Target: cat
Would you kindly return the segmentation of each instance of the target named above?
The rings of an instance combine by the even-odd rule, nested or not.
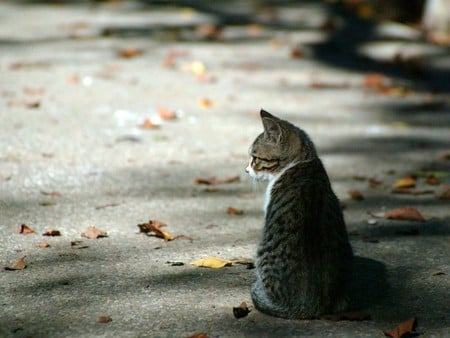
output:
[[[250,161],[246,170],[254,180],[268,180],[265,207],[265,224],[261,241],[257,249],[256,266],[256,279],[251,290],[252,300],[257,310],[269,315],[291,319],[315,319],[327,314],[342,312],[346,310],[348,301],[348,289],[352,273],[353,253],[350,245],[340,204],[331,187],[328,176],[311,140],[304,131],[290,123],[261,110],[260,114],[264,130],[255,140],[249,150]]]

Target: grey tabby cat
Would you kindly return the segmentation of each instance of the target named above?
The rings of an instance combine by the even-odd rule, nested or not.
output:
[[[296,319],[311,319],[345,310],[347,306],[347,294],[352,272],[353,253],[349,243],[343,216],[339,202],[330,185],[329,178],[312,142],[305,132],[290,123],[261,110],[261,115],[264,131],[255,140],[249,150],[250,163],[246,170],[255,180],[268,180],[265,208],[265,223],[262,239],[257,251],[256,268],[257,279],[252,288],[252,299],[256,308],[262,312],[277,317]]]

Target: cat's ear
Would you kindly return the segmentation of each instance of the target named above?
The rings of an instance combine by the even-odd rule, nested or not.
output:
[[[264,129],[264,133],[268,136],[269,140],[274,143],[279,143],[280,140],[282,136],[282,131],[283,131],[278,119],[266,112],[262,111],[261,112],[262,121]],[[263,112],[268,114],[268,117],[267,115],[263,117]]]

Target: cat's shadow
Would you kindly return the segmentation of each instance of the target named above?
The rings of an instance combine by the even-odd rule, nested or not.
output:
[[[354,256],[354,268],[352,282],[350,292],[350,308],[355,309],[365,309],[370,308],[383,302],[388,296],[390,288],[387,278],[387,274],[385,264],[372,259],[358,256]]]

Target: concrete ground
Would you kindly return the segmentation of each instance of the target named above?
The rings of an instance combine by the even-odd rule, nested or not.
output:
[[[0,3],[0,263],[0,337],[188,337],[200,332],[212,337],[377,337],[412,316],[418,316],[417,332],[425,337],[450,337],[449,254],[450,215],[449,200],[435,197],[449,182],[450,118],[448,106],[448,49],[429,44],[414,29],[392,24],[353,29],[334,17],[328,6],[318,2],[266,7],[244,1],[207,8],[204,2],[182,2],[185,6],[152,5],[136,2],[30,4],[10,1]],[[345,205],[345,215],[353,249],[357,255],[353,303],[373,317],[366,321],[301,321],[272,318],[253,310],[246,318],[235,319],[232,309],[244,301],[252,306],[249,291],[255,272],[240,264],[216,270],[191,266],[190,261],[209,256],[227,259],[254,257],[263,222],[262,210],[264,186],[254,186],[244,172],[249,144],[262,129],[257,113],[261,107],[302,127],[311,135],[327,168],[336,193]],[[138,233],[137,225],[152,219],[164,221],[170,234],[187,236],[168,241]],[[426,218],[424,222],[391,220],[370,216],[393,208],[414,207]],[[417,194],[392,194],[393,183],[414,173]],[[215,176],[220,179],[238,176],[239,182],[210,186],[196,184],[195,179]],[[107,238],[89,239],[80,236],[91,225],[109,233]],[[27,267],[21,271],[3,270],[24,255]],[[162,109],[176,113],[176,120],[158,119]],[[28,224],[37,234],[19,235],[20,224]],[[365,197],[361,201],[350,199],[348,191],[357,190]],[[228,206],[243,210],[243,215],[228,215]],[[62,236],[41,236],[46,230],[59,230]],[[438,185],[427,184],[424,176],[435,176]],[[98,323],[99,316],[111,317],[109,323]],[[371,189],[369,179],[382,183]],[[38,247],[39,242],[49,243],[49,248]],[[159,128],[141,128],[152,123]]]

